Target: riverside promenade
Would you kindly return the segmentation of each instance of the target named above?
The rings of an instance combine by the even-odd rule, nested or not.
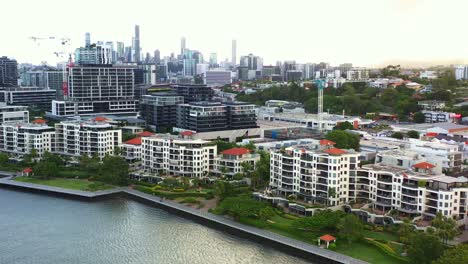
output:
[[[140,201],[187,217],[210,226],[229,233],[251,239],[261,243],[266,243],[270,245],[293,255],[301,257],[316,263],[334,263],[361,264],[368,263],[363,261],[300,241],[293,239],[268,231],[241,224],[225,217],[216,215],[189,207],[185,206],[181,204],[152,195],[140,192],[127,187],[101,191],[93,192],[66,189],[57,187],[53,187],[36,184],[13,181],[11,176],[0,173],[5,178],[0,178],[0,187],[43,193],[87,200],[89,201],[101,198],[107,198],[119,195],[123,195],[130,199]]]

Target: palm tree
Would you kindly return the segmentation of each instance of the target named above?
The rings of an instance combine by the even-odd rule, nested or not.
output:
[[[336,189],[334,187],[330,187],[329,189],[328,187],[328,203],[330,206],[330,202],[331,198],[335,198],[336,194]]]

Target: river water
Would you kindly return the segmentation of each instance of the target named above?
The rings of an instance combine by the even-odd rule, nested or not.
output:
[[[117,199],[95,202],[87,202],[16,191],[0,189],[0,264],[59,264],[92,263],[101,264],[154,263],[158,264],[169,263],[252,263],[299,264],[308,262],[286,254],[269,247],[213,229],[169,213],[163,210],[125,199]]]

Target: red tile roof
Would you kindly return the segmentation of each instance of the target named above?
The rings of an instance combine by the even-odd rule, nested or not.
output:
[[[156,134],[148,131],[144,131],[139,133],[138,132],[137,136],[144,137],[148,137],[153,135]]]
[[[325,235],[324,235],[319,238],[320,240],[329,242],[337,240],[336,239],[336,238],[328,234],[327,234]]]
[[[33,171],[32,168],[28,167],[29,168],[25,168],[24,167],[23,172],[27,173],[31,173]]]
[[[323,139],[319,141],[320,145],[335,145],[336,143],[332,141],[325,139]]]
[[[141,145],[142,143],[142,138],[140,137],[136,137],[138,138],[134,138],[124,142],[125,144],[136,145]]]
[[[33,121],[33,123],[38,124],[43,124],[47,123],[47,121],[43,119],[37,119]]]
[[[107,118],[98,116],[99,117],[96,117],[95,116],[94,121],[99,122],[107,121],[108,119]]]
[[[222,154],[229,155],[233,155],[238,156],[250,153],[250,150],[246,148],[233,148],[226,150],[222,152]]]
[[[196,134],[192,131],[187,130],[185,131],[180,132],[180,135],[185,136],[190,136],[194,134]]]
[[[333,155],[340,155],[348,153],[344,150],[337,148],[330,148],[332,149],[323,150],[327,153]]]
[[[427,162],[422,162],[420,163],[414,164],[413,166],[414,168],[423,169],[430,169],[435,167],[436,166]]]

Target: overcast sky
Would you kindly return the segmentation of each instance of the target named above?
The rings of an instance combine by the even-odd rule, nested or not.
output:
[[[301,63],[326,61],[334,65],[348,61],[358,66],[375,66],[391,62],[410,63],[455,63],[468,62],[468,35],[466,31],[468,24],[468,1],[464,0],[273,0],[136,0],[129,1],[109,0],[85,0],[73,1],[45,0],[37,1],[16,0],[2,2],[2,12],[0,16],[1,33],[0,54],[15,58],[20,62],[38,63],[45,60],[50,63],[58,62],[52,51],[60,49],[58,41],[42,41],[39,45],[28,37],[65,36],[72,39],[70,49],[84,45],[84,32],[90,32],[92,41],[121,41],[130,46],[135,23],[140,25],[141,45],[144,52],[160,49],[162,56],[180,51],[180,37],[185,36],[187,40],[187,48],[201,50],[206,60],[210,52],[217,52],[219,60],[231,57],[231,39],[237,39],[238,57],[250,53],[263,57],[265,64],[273,64],[277,61],[294,60]]]

